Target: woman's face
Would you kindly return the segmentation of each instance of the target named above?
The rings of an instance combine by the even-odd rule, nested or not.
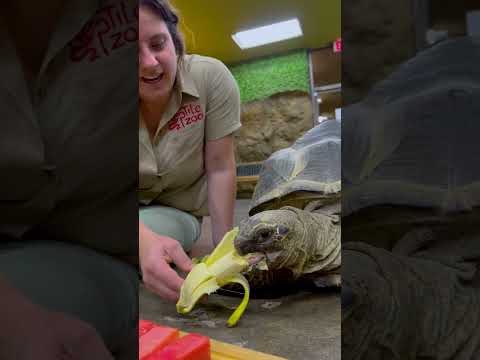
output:
[[[166,24],[162,18],[149,9],[144,7],[140,7],[139,12],[139,90],[140,98],[144,101],[150,102],[167,98],[169,97],[175,81],[177,69],[177,57],[174,44]]]

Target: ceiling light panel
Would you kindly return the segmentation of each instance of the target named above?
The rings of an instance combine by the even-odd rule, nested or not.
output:
[[[232,37],[237,44],[242,49],[246,49],[286,40],[299,37],[303,35],[299,20],[296,18],[261,27],[235,33]]]

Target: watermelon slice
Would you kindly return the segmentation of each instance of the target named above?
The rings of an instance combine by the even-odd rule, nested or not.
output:
[[[145,320],[139,320],[139,337],[140,337],[144,335],[154,327],[155,327],[155,324],[153,322]]]
[[[155,326],[143,335],[139,340],[139,359],[144,360],[150,355],[155,352],[161,349],[178,338],[180,332],[176,329],[167,327],[159,326]]]
[[[146,358],[145,360],[211,360],[210,351],[210,342],[208,337],[192,333],[178,339],[172,343],[166,346],[161,351],[156,351]]]

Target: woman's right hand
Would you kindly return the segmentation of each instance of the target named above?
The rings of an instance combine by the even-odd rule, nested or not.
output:
[[[154,292],[164,299],[174,302],[178,301],[181,287],[183,283],[184,279],[178,275],[176,271],[171,268],[169,264],[174,263],[182,272],[188,272],[192,270],[193,265],[191,260],[184,251],[181,245],[177,240],[167,237],[158,235],[152,231],[142,223],[140,221],[139,230],[139,248],[140,266],[142,271],[144,284],[150,290]]]
[[[0,278],[0,291],[1,295],[0,304],[0,359],[31,360],[114,360],[97,331],[87,323],[65,314],[50,311],[32,303]]]

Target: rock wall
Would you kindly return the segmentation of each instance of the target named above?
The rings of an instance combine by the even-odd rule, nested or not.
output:
[[[241,163],[261,161],[265,160],[275,151],[288,147],[298,138],[313,126],[313,117],[311,101],[309,94],[298,91],[293,91],[275,95],[263,100],[242,104],[241,118],[242,124],[242,128],[235,134],[236,150],[236,157],[237,163]]]
[[[292,91],[274,95],[266,99],[242,104],[241,118],[242,127],[235,135],[235,152],[237,164],[252,162],[263,161],[276,151],[288,147],[313,126],[313,115],[310,94],[299,91]],[[237,198],[250,198],[254,192],[255,183],[239,183],[237,190]]]
[[[344,50],[342,54],[342,86],[344,106],[357,101],[364,97],[370,88],[379,81],[385,78],[400,64],[415,54],[415,31],[411,1],[361,0],[342,0],[342,35],[344,46]]]

